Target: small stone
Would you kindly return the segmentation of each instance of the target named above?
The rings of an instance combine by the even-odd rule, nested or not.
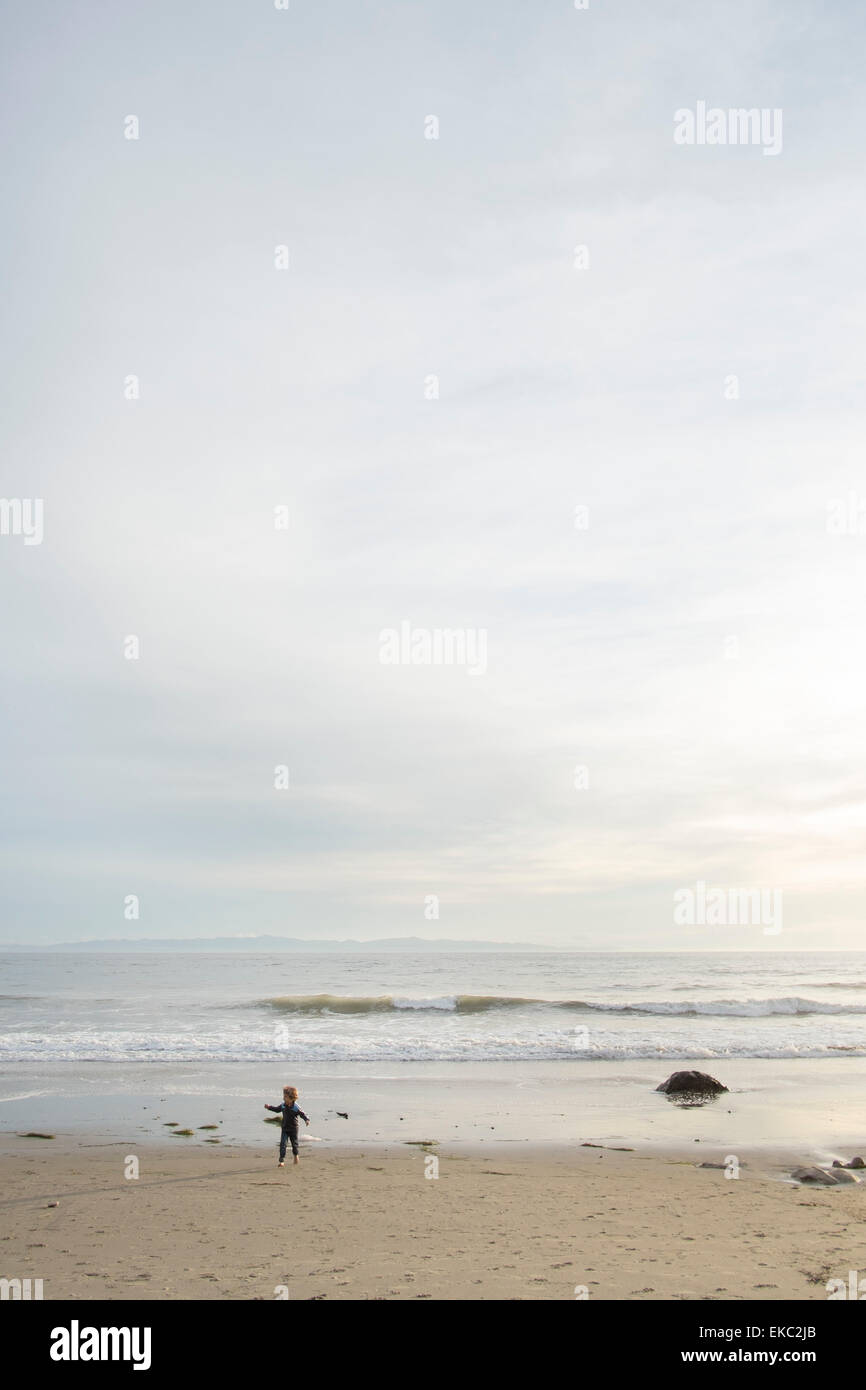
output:
[[[802,1183],[810,1183],[818,1185],[837,1185],[842,1179],[831,1173],[819,1167],[802,1167],[795,1170],[791,1176],[793,1180]]]
[[[843,1167],[841,1170],[837,1170],[833,1175],[837,1183],[844,1184],[856,1183],[860,1180],[855,1177]]]

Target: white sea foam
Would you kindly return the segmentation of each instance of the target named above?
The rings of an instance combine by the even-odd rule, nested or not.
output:
[[[412,1010],[419,1011],[429,1009],[434,1009],[446,1011],[455,1011],[458,1006],[458,996],[444,996],[437,998],[393,998],[392,1003],[395,1010]]]
[[[474,1036],[380,1035],[303,1036],[289,1048],[275,1048],[268,1038],[255,1040],[216,1036],[202,1037],[164,1035],[160,1040],[134,1034],[49,1037],[20,1035],[14,1040],[0,1037],[0,1060],[4,1065],[14,1062],[253,1062],[352,1062],[545,1060],[636,1060],[650,1058],[799,1057],[866,1056],[866,1039],[857,1036],[846,1040],[747,1036],[732,1038],[728,1035],[701,1039],[687,1033],[666,1038],[602,1034],[577,1041],[573,1032],[545,1030],[526,1035],[506,1036],[484,1032]]]

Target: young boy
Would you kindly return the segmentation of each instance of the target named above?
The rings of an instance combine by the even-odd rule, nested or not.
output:
[[[284,1166],[287,1142],[291,1143],[294,1165],[299,1164],[298,1141],[298,1117],[302,1118],[308,1127],[309,1119],[297,1104],[298,1092],[296,1087],[284,1086],[283,1091],[284,1100],[280,1106],[272,1106],[265,1103],[265,1108],[274,1112],[283,1114],[278,1166]]]

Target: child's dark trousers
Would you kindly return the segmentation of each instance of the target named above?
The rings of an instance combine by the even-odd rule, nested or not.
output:
[[[287,1144],[290,1143],[293,1155],[298,1156],[298,1122],[296,1118],[284,1124],[281,1133],[279,1152],[279,1156],[281,1163],[285,1159]]]

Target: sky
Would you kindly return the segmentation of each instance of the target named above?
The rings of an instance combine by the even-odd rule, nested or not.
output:
[[[292,0],[155,0],[142,4],[71,2],[50,8],[3,4],[3,439],[0,586],[3,610],[0,943],[273,933],[306,938],[416,936],[519,941],[584,949],[853,949],[864,945],[866,469],[862,443],[865,10],[854,2],[623,3]],[[782,894],[785,922],[675,922],[675,894],[697,886]],[[775,111],[781,143],[677,143],[677,111]],[[431,661],[444,630],[460,634],[476,660]],[[11,502],[42,501],[42,534],[24,532]],[[390,663],[387,633],[414,633]]]

